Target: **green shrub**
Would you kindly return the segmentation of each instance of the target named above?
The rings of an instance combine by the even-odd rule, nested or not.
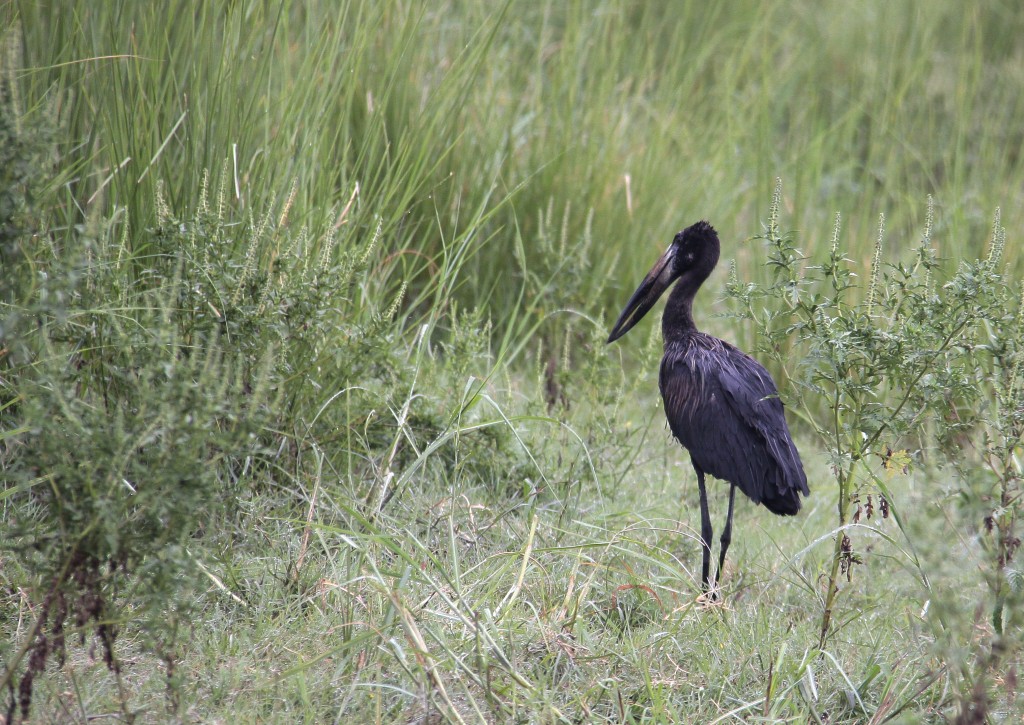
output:
[[[772,285],[730,283],[729,293],[739,306],[739,316],[754,323],[760,340],[759,351],[781,366],[791,384],[788,395],[798,417],[825,446],[835,480],[836,527],[831,534],[834,544],[822,602],[819,648],[824,649],[834,633],[845,578],[848,583],[862,561],[855,539],[862,518],[893,516],[903,538],[886,537],[926,591],[932,587],[916,541],[889,488],[893,476],[934,457],[961,475],[960,512],[969,528],[980,528],[982,517],[988,530],[986,575],[994,636],[964,692],[965,707],[978,702],[975,677],[981,682],[1024,645],[1016,630],[1009,637],[1002,618],[1022,596],[1014,556],[1020,541],[1016,534],[1021,473],[1014,457],[1024,434],[1024,384],[1021,379],[1024,331],[1019,290],[1002,261],[1006,237],[997,209],[987,257],[962,264],[948,280],[942,282],[932,235],[933,209],[929,198],[924,231],[908,262],[882,263],[885,228],[881,219],[870,269],[857,270],[842,247],[838,214],[829,255],[825,260],[805,260],[791,236],[779,231],[781,183],[777,186],[764,241],[775,278]],[[938,629],[958,628],[939,607],[932,620]]]

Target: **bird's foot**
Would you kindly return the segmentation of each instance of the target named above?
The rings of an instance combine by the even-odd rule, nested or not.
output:
[[[721,588],[716,581],[715,583],[705,584],[703,593],[698,598],[697,602],[704,606],[721,606],[724,602]]]

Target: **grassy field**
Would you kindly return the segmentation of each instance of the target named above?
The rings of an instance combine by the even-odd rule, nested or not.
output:
[[[1021,225],[1024,218],[1022,10],[1013,3],[860,3],[444,2],[14,2],[3,5],[0,109],[0,564],[4,721],[389,722],[1019,722],[1024,586],[1017,553],[1024,401]],[[800,516],[784,520],[741,500],[719,602],[701,594],[698,493],[687,454],[669,437],[656,388],[661,334],[654,319],[607,348],[609,323],[676,230],[704,217],[723,235],[723,263],[697,301],[698,325],[756,354],[778,379],[813,492]],[[715,527],[724,520],[728,488],[711,483]]]

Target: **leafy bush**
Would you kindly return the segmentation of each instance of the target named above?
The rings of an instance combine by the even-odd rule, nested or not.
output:
[[[125,270],[133,258],[115,239],[117,224],[94,218],[57,244],[48,226],[53,197],[30,192],[50,188],[51,170],[33,150],[50,136],[21,123],[13,104],[5,103],[0,114],[10,154],[20,155],[19,176],[5,179],[4,301],[0,324],[4,351],[2,387],[5,499],[21,513],[7,526],[7,545],[35,581],[36,620],[6,665],[4,687],[21,671],[18,700],[23,717],[28,715],[34,678],[44,670],[49,655],[65,661],[65,627],[70,621],[83,639],[90,630],[99,638],[108,667],[116,676],[121,670],[114,646],[122,625],[130,621],[141,629],[173,673],[175,641],[188,609],[187,591],[198,570],[189,552],[189,541],[211,530],[230,508],[231,495],[261,449],[258,433],[269,421],[271,357],[264,351],[258,361],[231,345],[232,336],[211,320],[202,325],[181,302],[189,291],[184,250],[165,250],[141,260],[135,278]]]
[[[834,543],[823,592],[819,648],[824,649],[833,633],[843,585],[862,561],[854,539],[859,525],[874,514],[895,519],[903,541],[888,538],[928,591],[928,573],[890,487],[890,478],[935,455],[958,472],[970,487],[959,497],[971,526],[979,526],[978,506],[966,505],[978,495],[985,503],[984,525],[990,533],[988,548],[989,607],[995,633],[990,656],[980,659],[986,672],[1024,644],[1017,635],[1004,638],[1003,611],[1022,594],[1013,558],[1020,541],[1015,532],[1021,472],[1014,456],[1024,436],[1024,392],[1021,377],[1024,331],[1019,290],[1002,264],[1006,235],[997,209],[987,257],[963,264],[945,283],[939,280],[939,266],[932,236],[933,208],[929,198],[925,228],[909,262],[883,263],[884,217],[880,222],[870,269],[859,271],[843,250],[838,214],[829,255],[824,261],[804,260],[791,237],[779,231],[781,182],[777,185],[764,240],[775,279],[772,285],[730,283],[729,293],[739,306],[739,316],[755,323],[762,353],[770,358],[793,384],[791,395],[796,413],[826,448],[835,482],[836,527],[831,533]]]
[[[176,654],[189,634],[187,622],[204,569],[198,539],[229,541],[239,535],[240,504],[283,477],[292,485],[329,471],[348,472],[325,489],[349,503],[341,517],[349,527],[368,526],[425,466],[482,479],[496,471],[535,470],[501,413],[480,423],[481,383],[493,370],[490,333],[478,310],[460,315],[451,300],[452,282],[477,239],[473,233],[458,235],[440,263],[440,272],[419,288],[411,307],[422,307],[426,322],[397,318],[407,291],[403,268],[381,260],[382,229],[378,218],[363,224],[357,189],[327,220],[293,229],[289,216],[297,185],[273,208],[238,221],[225,164],[215,186],[205,172],[191,210],[175,210],[156,183],[154,228],[131,231],[125,213],[108,220],[95,214],[71,233],[52,234],[47,222],[58,201],[28,189],[56,188],[36,146],[45,147],[50,135],[14,129],[18,109],[7,106],[3,115],[18,176],[8,179],[3,317],[3,462],[8,483],[5,500],[18,514],[6,534],[22,574],[34,582],[35,623],[6,664],[4,686],[21,677],[17,702],[24,718],[30,710],[33,682],[53,655],[63,665],[66,629],[98,637],[105,661],[121,687],[117,637],[127,628],[165,662],[172,707],[177,707]],[[424,352],[449,307],[451,365],[434,365]],[[424,397],[418,389],[425,384],[463,393]],[[120,702],[127,718],[130,696],[121,688]]]

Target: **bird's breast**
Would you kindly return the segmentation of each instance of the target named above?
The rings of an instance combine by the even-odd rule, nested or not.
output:
[[[700,415],[703,408],[717,404],[717,392],[713,386],[709,386],[707,373],[693,356],[683,351],[679,354],[666,354],[663,359],[659,378],[660,388],[665,406],[666,415],[673,421],[683,419],[690,420]]]

